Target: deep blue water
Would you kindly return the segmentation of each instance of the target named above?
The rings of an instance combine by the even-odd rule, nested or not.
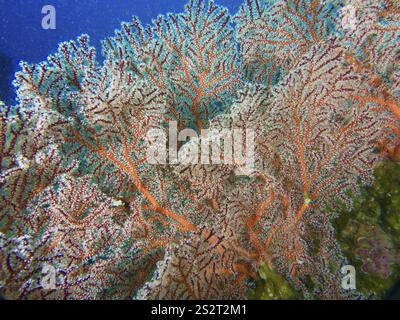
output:
[[[113,35],[114,30],[119,28],[121,21],[130,21],[132,16],[136,15],[145,23],[149,23],[160,14],[164,14],[168,12],[182,12],[188,0],[47,0],[0,0],[0,99],[8,103],[12,103],[14,96],[14,90],[11,84],[20,60],[24,60],[32,63],[43,61],[49,54],[57,49],[58,43],[75,38],[81,34],[86,33],[90,35],[92,43],[100,52],[101,48],[100,41],[106,37]],[[43,5],[53,5],[56,9],[56,16],[57,26],[56,30],[44,30],[41,26],[41,22],[44,15],[41,13]],[[219,4],[228,7],[231,13],[236,13],[243,0],[215,0]]]

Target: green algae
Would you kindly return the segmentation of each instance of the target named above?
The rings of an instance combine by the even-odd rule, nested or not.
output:
[[[293,289],[288,281],[282,276],[278,273],[272,270],[264,263],[259,269],[259,274],[260,278],[256,284],[256,288],[250,293],[249,297],[250,299],[265,300],[296,300],[301,298],[301,295]]]
[[[375,170],[375,182],[372,186],[364,188],[359,196],[353,196],[353,208],[349,210],[343,207],[335,224],[339,242],[344,254],[355,267],[357,271],[357,289],[365,295],[374,294],[374,298],[393,298],[394,287],[400,278],[399,256],[400,240],[400,164],[391,162],[385,162]],[[388,270],[366,270],[366,265],[375,263],[374,259],[384,259],[388,260],[387,266]],[[379,243],[381,251],[374,256],[360,254],[367,252],[372,252],[371,243]],[[388,296],[389,291],[393,292]]]

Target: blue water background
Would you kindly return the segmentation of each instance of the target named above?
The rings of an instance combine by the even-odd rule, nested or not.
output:
[[[60,42],[73,39],[84,33],[89,34],[91,38],[91,43],[101,52],[101,40],[108,36],[112,36],[115,29],[119,29],[121,21],[130,21],[133,15],[138,16],[143,23],[149,23],[160,14],[164,14],[168,12],[182,12],[188,0],[60,0],[0,0],[0,100],[12,104],[15,97],[15,91],[11,83],[18,68],[19,61],[23,60],[33,63],[43,61],[50,53],[55,52]],[[44,5],[53,5],[56,9],[57,30],[44,30],[41,26],[41,22],[44,15],[41,12]],[[236,13],[243,0],[216,0],[216,3],[227,7],[231,13]]]

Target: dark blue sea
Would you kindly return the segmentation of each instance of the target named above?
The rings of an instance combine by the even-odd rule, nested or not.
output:
[[[188,0],[59,0],[0,0],[0,100],[11,104],[14,99],[14,89],[11,84],[15,73],[18,69],[18,63],[22,60],[33,63],[43,61],[48,55],[56,50],[60,42],[73,39],[84,33],[89,34],[93,45],[101,52],[101,40],[108,36],[112,36],[115,29],[118,29],[122,21],[130,21],[133,15],[138,16],[143,23],[149,23],[160,14],[164,14],[168,12],[182,12]],[[44,16],[41,9],[46,5],[52,5],[56,10],[56,30],[43,30],[42,25],[42,20]],[[237,12],[243,0],[215,0],[218,4],[226,6],[232,14]]]

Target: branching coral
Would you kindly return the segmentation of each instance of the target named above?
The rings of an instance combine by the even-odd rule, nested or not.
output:
[[[106,52],[114,59],[126,62],[124,68],[130,69],[166,94],[166,106],[171,118],[177,120],[181,128],[190,126],[201,130],[206,124],[209,118],[214,116],[216,112],[226,109],[234,91],[240,82],[240,73],[239,56],[233,35],[232,20],[227,10],[210,2],[200,0],[190,2],[186,7],[186,12],[182,14],[169,14],[165,16],[159,16],[152,26],[143,27],[138,19],[134,18],[132,23],[122,24],[122,31],[117,31],[115,37],[105,41]]]
[[[41,64],[31,65],[23,62],[15,80],[19,101],[18,106],[1,108],[1,255],[2,259],[1,292],[8,297],[21,299],[46,298],[94,299],[98,298],[183,299],[236,299],[245,297],[252,280],[259,280],[259,270],[268,270],[268,277],[285,284],[287,295],[311,298],[356,298],[357,292],[346,292],[340,285],[340,267],[347,262],[336,239],[333,221],[342,202],[351,207],[348,191],[357,192],[361,183],[371,183],[373,169],[382,157],[379,147],[399,126],[397,66],[389,65],[397,39],[397,15],[384,6],[375,11],[376,6],[368,4],[363,14],[378,14],[380,19],[371,24],[371,18],[362,20],[356,39],[342,29],[337,16],[344,4],[340,1],[247,1],[235,19],[223,8],[211,1],[191,0],[183,14],[161,16],[145,27],[135,18],[104,43],[105,61],[100,65],[87,35],[60,45],[58,51]],[[254,155],[253,164],[247,167],[239,161],[220,158],[220,165],[209,162],[159,164],[153,161],[170,141],[165,139],[170,119],[178,122],[178,128],[209,129],[210,135],[180,141],[180,154],[190,154],[200,144],[219,145],[221,137],[218,132],[239,129],[243,130],[241,153]],[[54,288],[44,289],[40,282],[43,263],[53,266],[57,274]]]
[[[280,1],[246,0],[236,18],[238,24],[237,31],[237,36],[241,46],[241,53],[243,57],[247,77],[254,81],[271,85],[279,81],[304,53],[306,53],[309,47],[322,41],[334,33],[336,27],[335,20],[338,15],[339,8],[343,5],[343,1],[327,1],[323,0],[311,1]]]

